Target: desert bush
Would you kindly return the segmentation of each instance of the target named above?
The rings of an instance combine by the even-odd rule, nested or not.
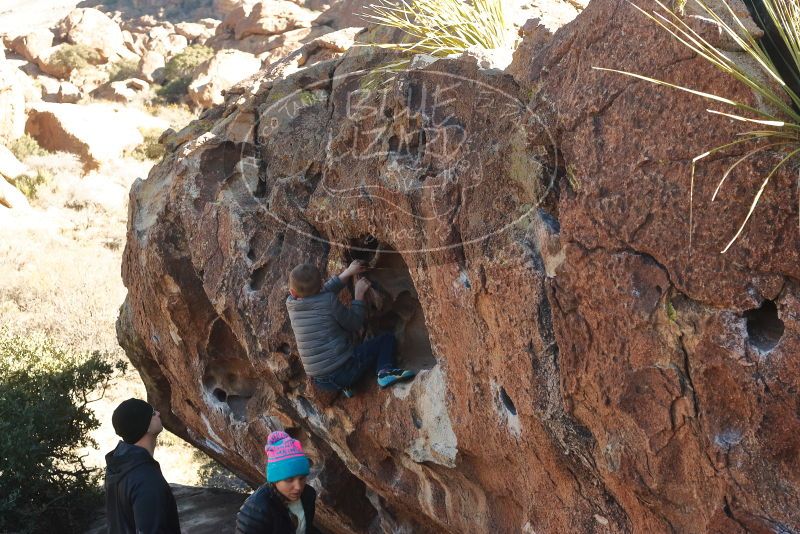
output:
[[[515,38],[510,22],[505,16],[503,0],[474,0],[470,2],[459,0],[402,0],[398,3],[390,2],[381,2],[371,4],[361,16],[370,22],[383,26],[401,30],[410,41],[405,43],[389,43],[381,46],[409,53],[423,53],[441,57],[462,52],[475,45],[488,49],[512,47]]]
[[[199,482],[201,486],[221,489],[243,493],[249,493],[251,489],[248,484],[215,460],[207,456],[201,451],[196,449],[193,453],[194,461],[200,464],[198,471]]]
[[[101,62],[101,57],[97,51],[90,47],[80,44],[68,45],[55,52],[50,60],[53,64],[61,66],[70,71],[82,69],[90,65],[94,65]]]
[[[138,160],[159,160],[164,155],[165,149],[158,141],[162,132],[160,129],[148,129],[141,131],[145,141],[128,154]]]
[[[165,84],[156,91],[157,96],[161,97],[166,103],[177,103],[181,101],[183,97],[187,95],[188,87],[191,82],[191,77],[183,77],[165,83]]]
[[[144,106],[145,110],[152,115],[162,119],[168,123],[170,128],[179,131],[190,122],[196,118],[196,114],[192,112],[190,108],[184,103],[166,103],[154,101],[145,103]]]
[[[9,182],[22,192],[30,201],[38,198],[39,188],[52,180],[52,174],[48,171],[44,169],[37,169],[35,174],[24,174],[19,176],[14,179],[9,179]]]
[[[191,76],[195,68],[205,61],[213,57],[214,53],[213,49],[209,47],[201,45],[190,45],[167,61],[164,70],[164,75],[166,80],[173,80]]]
[[[28,534],[83,531],[93,511],[101,501],[99,490],[99,470],[87,467],[77,449],[96,445],[88,434],[99,425],[88,405],[92,395],[101,395],[115,368],[98,353],[78,355],[70,353],[43,337],[23,337],[0,331],[0,532],[14,532]]]
[[[157,91],[157,95],[162,98],[167,102],[174,103],[180,101],[182,97],[186,95],[189,84],[191,83],[193,72],[200,64],[214,56],[214,51],[209,47],[201,45],[192,45],[187,47],[180,53],[169,59],[164,68],[164,75],[165,79],[162,87]]]
[[[6,144],[9,149],[20,161],[32,156],[41,156],[49,153],[39,145],[38,141],[26,133],[17,139],[11,140]]]
[[[140,76],[138,61],[133,59],[124,59],[114,63],[109,70],[109,81],[112,82],[126,80],[132,78],[136,78]]]

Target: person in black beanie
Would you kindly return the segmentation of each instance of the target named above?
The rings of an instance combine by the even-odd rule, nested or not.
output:
[[[153,457],[157,436],[163,429],[159,412],[143,400],[132,398],[121,403],[112,414],[112,423],[115,431],[122,439],[113,450],[105,456],[107,466],[105,476],[106,510],[109,534],[181,534],[176,502],[169,486],[161,473],[160,467]]]

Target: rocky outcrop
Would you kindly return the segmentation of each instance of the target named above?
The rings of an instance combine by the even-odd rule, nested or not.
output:
[[[151,82],[156,81],[160,82],[164,80],[164,69],[166,62],[164,56],[158,52],[146,51],[142,56],[138,66],[140,72],[145,80]]]
[[[101,11],[91,8],[76,8],[67,15],[59,24],[56,30],[62,40],[72,44],[84,45],[97,51],[105,61],[122,57],[130,58],[132,54],[127,50],[121,30],[117,24]]]
[[[268,2],[259,2],[255,4],[249,14],[236,23],[234,30],[235,39],[240,40],[250,35],[273,35],[299,28],[310,27],[313,20],[317,17],[318,13],[308,10],[289,0],[272,0]]]
[[[19,78],[26,78],[22,73],[9,64],[8,60],[0,59],[0,130],[7,139],[17,139],[24,133],[25,117],[25,93]]]
[[[336,27],[327,19],[323,21],[325,13],[303,7],[294,2],[282,0],[277,2],[238,2],[228,10],[222,23],[217,27],[214,37],[207,40],[206,44],[218,50],[235,49],[253,54],[264,60],[272,62],[287,56],[312,40],[324,34],[346,26]]]
[[[163,120],[153,117],[142,111],[97,103],[88,105],[40,103],[32,106],[26,124],[26,132],[36,139],[43,148],[52,151],[63,151],[73,153],[79,156],[86,171],[97,168],[104,162],[112,161],[121,157],[125,151],[135,148],[144,141],[141,130],[152,129],[166,129],[167,125]]]
[[[743,166],[717,201],[708,201],[720,174],[739,154],[707,161],[697,169],[692,247],[687,238],[690,158],[735,136],[739,125],[706,114],[707,102],[590,67],[605,66],[640,72],[754,103],[755,98],[674,42],[622,0],[594,0],[573,22],[554,32],[528,25],[509,74],[479,67],[473,56],[449,59],[417,57],[405,73],[375,69],[391,60],[382,51],[358,46],[338,59],[317,62],[283,78],[280,63],[262,77],[228,90],[223,105],[213,108],[184,131],[163,136],[169,155],[131,189],[128,236],[122,274],[129,292],[118,323],[119,337],[170,428],[253,483],[263,480],[263,440],[271,429],[282,428],[303,441],[315,462],[311,481],[320,491],[320,520],[331,532],[792,532],[800,529],[800,401],[797,397],[800,341],[797,204],[785,201],[796,180],[789,171],[778,173],[744,235],[725,256],[719,252],[740,223],[771,155]],[[400,363],[420,372],[415,382],[386,391],[365,379],[352,399],[321,394],[304,377],[284,306],[287,272],[298,263],[311,260],[327,273],[335,273],[355,257],[369,261],[380,296],[370,307],[368,332],[390,329],[398,333]]]
[[[8,44],[10,49],[24,57],[27,61],[35,62],[37,58],[44,55],[53,46],[54,35],[49,29],[38,29],[30,33],[18,36],[10,40]]]
[[[222,92],[243,79],[253,75],[261,69],[261,61],[251,54],[235,50],[223,50],[196,69],[193,79],[188,88],[188,96],[195,106],[202,108],[207,108],[214,104],[219,104],[223,102]]]
[[[129,78],[131,79],[110,82],[99,87],[91,93],[93,97],[97,98],[125,104],[138,100],[142,100],[150,94],[150,86],[148,82],[137,78]]]

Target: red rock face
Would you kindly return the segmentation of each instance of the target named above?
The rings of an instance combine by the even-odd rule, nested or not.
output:
[[[267,76],[228,93],[225,102],[180,133],[164,137],[169,156],[132,189],[123,276],[129,291],[119,322],[119,336],[168,427],[255,484],[263,482],[263,445],[270,430],[283,428],[302,441],[314,463],[312,482],[320,491],[320,522],[332,532],[789,532],[799,529],[798,374],[797,208],[790,198],[791,172],[778,175],[746,232],[726,255],[718,254],[743,218],[768,157],[740,173],[720,200],[707,202],[721,170],[736,156],[705,163],[698,170],[693,247],[688,249],[688,183],[690,158],[736,134],[736,126],[708,116],[705,102],[590,68],[604,66],[640,72],[751,100],[746,93],[671,42],[622,1],[594,0],[583,13],[527,58],[514,58],[515,79],[494,70],[479,70],[471,58],[424,62],[392,77],[369,72],[385,57],[362,48],[280,79]],[[368,330],[392,329],[398,334],[400,363],[420,371],[414,382],[384,391],[365,378],[352,399],[323,394],[310,385],[302,370],[285,308],[287,272],[295,265],[309,260],[331,275],[356,257],[372,261],[381,304],[371,309]]]

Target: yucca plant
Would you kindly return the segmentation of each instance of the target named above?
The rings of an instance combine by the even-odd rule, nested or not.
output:
[[[412,54],[422,53],[440,57],[460,53],[475,45],[488,49],[505,48],[513,46],[514,36],[511,26],[506,18],[503,0],[473,0],[469,2],[461,0],[400,0],[399,4],[384,2],[370,5],[361,16],[368,21],[382,26],[399,29],[410,39],[404,43],[393,43],[378,45]]]
[[[726,252],[739,237],[750,219],[767,185],[778,170],[800,153],[800,97],[784,79],[766,50],[736,15],[727,0],[717,0],[721,7],[718,14],[702,0],[690,0],[751,58],[759,68],[755,73],[734,56],[730,57],[711,44],[684,22],[681,16],[671,10],[659,0],[654,0],[657,8],[649,11],[634,5],[637,10],[671,34],[676,40],[719,69],[745,85],[760,96],[765,105],[761,109],[717,95],[696,90],[635,73],[600,67],[593,68],[622,74],[703,97],[712,102],[728,106],[727,111],[708,109],[709,113],[745,123],[750,128],[740,133],[736,139],[711,149],[693,158],[691,166],[690,193],[690,248],[693,228],[693,200],[695,168],[699,161],[713,154],[743,145],[746,152],[723,173],[711,198],[713,202],[730,174],[743,162],[764,151],[779,151],[780,159],[765,176],[754,196],[748,212],[735,234],[721,252]],[[786,59],[791,70],[797,73],[800,66],[800,6],[796,0],[763,0],[764,7],[790,57]]]

